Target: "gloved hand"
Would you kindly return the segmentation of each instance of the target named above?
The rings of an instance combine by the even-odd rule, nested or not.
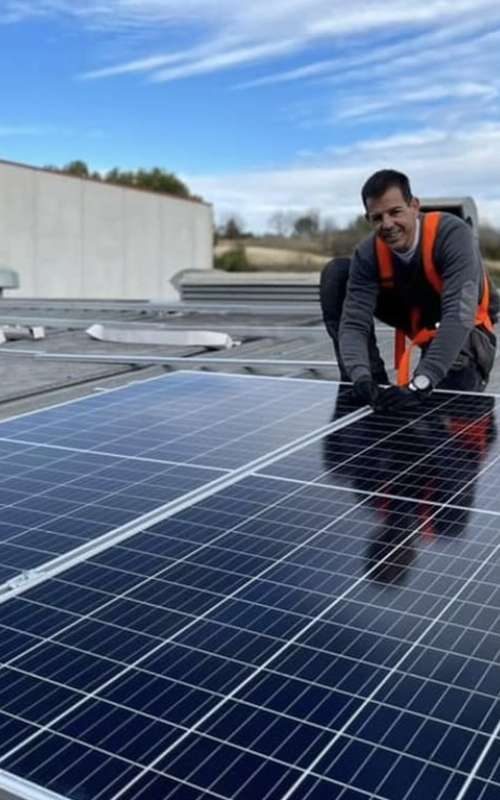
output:
[[[407,387],[390,386],[390,387],[380,391],[375,407],[377,411],[385,411],[383,412],[406,410],[418,410],[421,406],[425,399],[426,395],[421,392],[413,390]]]
[[[370,405],[375,408],[380,392],[380,389],[377,383],[369,376],[364,376],[354,381],[352,392],[352,401],[359,405]]]

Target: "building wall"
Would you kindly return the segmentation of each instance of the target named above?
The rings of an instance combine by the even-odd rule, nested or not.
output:
[[[212,208],[206,204],[139,190],[111,185],[0,161],[0,265],[14,269],[20,277],[20,290],[7,290],[6,296],[45,298],[170,300],[177,297],[169,279],[182,269],[210,269],[212,265]]]

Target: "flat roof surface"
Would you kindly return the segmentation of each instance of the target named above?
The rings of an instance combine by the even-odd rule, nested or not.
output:
[[[316,380],[339,380],[332,344],[322,322],[319,304],[310,303],[274,306],[270,304],[154,304],[143,301],[132,302],[55,300],[16,300],[5,297],[0,300],[0,325],[44,326],[46,337],[38,340],[20,339],[0,344],[0,418],[38,408],[92,392],[180,369],[294,377]],[[210,350],[202,346],[190,347],[118,343],[93,340],[86,331],[94,323],[102,323],[110,330],[201,330],[227,333],[238,344],[230,349]],[[377,337],[382,354],[391,373],[393,346],[393,332],[384,326],[377,326]],[[491,375],[488,391],[500,394],[500,371],[497,365]]]

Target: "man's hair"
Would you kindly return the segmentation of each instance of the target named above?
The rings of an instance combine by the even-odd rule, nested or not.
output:
[[[399,188],[404,199],[409,204],[413,197],[408,177],[404,174],[395,170],[389,169],[385,169],[376,172],[369,177],[362,188],[361,194],[363,203],[366,209],[368,199],[377,199],[383,196],[389,189],[394,187]]]

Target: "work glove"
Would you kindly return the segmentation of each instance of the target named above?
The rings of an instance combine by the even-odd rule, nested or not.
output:
[[[379,392],[375,407],[377,411],[389,412],[407,410],[416,410],[420,409],[427,395],[422,392],[413,390],[407,387],[391,386]]]
[[[359,378],[354,382],[352,392],[352,402],[360,406],[369,405],[375,408],[380,392],[378,384],[369,376],[364,376]]]

